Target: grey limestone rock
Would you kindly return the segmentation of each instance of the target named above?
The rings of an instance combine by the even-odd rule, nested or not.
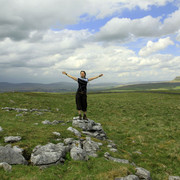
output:
[[[54,143],[49,143],[45,145],[42,145],[44,146],[39,145],[34,148],[32,153],[31,155],[31,159],[30,159],[33,165],[41,165],[58,164],[64,162],[64,158],[66,154],[67,150],[67,146],[66,148],[63,143],[53,144]]]
[[[105,158],[109,160],[111,160],[115,162],[126,164],[130,164],[130,162],[128,160],[124,159],[115,158],[111,156],[110,155],[108,152],[105,152],[104,155]]]
[[[73,126],[78,127],[82,129],[82,133],[87,135],[90,136],[94,137],[101,140],[105,140],[107,138],[106,134],[103,129],[100,123],[96,123],[92,120],[91,119],[85,120],[80,120],[79,117],[74,117],[72,123]]]
[[[78,137],[81,137],[81,133],[76,129],[72,127],[68,127],[67,130],[72,132],[73,133]]]
[[[19,136],[6,136],[8,137],[4,137],[4,142],[6,143],[10,143],[17,142],[21,140],[21,137]]]
[[[169,180],[180,180],[180,176],[169,176]]]
[[[12,166],[5,162],[1,162],[0,164],[0,168],[1,166],[4,170],[5,171],[11,171],[12,170]]]
[[[138,176],[134,175],[129,175],[125,177],[116,177],[115,180],[139,180]]]
[[[23,156],[22,155],[22,151],[18,148],[17,147],[15,148],[13,147],[12,149],[11,145],[8,145],[4,146],[0,146],[0,162],[5,162],[9,164],[25,164],[26,166],[27,162]]]
[[[147,180],[151,180],[150,173],[149,171],[141,167],[137,167],[136,169],[136,173],[135,174],[140,178],[138,179]]]

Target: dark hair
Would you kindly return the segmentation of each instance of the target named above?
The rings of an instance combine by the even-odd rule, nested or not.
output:
[[[84,78],[86,78],[86,72],[82,70],[81,69],[80,73],[83,72],[84,72],[85,76]]]

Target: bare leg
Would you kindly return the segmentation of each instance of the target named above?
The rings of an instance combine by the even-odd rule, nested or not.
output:
[[[83,114],[86,114],[86,111],[83,111]]]
[[[78,110],[78,114],[81,114],[81,110]]]

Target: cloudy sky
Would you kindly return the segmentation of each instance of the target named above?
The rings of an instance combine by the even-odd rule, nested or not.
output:
[[[99,0],[35,0],[28,1],[22,0],[0,0],[0,82],[29,82],[50,83],[62,81],[73,81],[60,73],[64,71],[78,78],[80,70],[85,70],[88,78],[104,73],[103,77],[96,79],[96,83],[103,82],[125,82],[170,80],[180,75],[180,4],[179,0]]]

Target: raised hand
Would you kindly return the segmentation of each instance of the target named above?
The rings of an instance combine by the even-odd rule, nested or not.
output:
[[[67,73],[64,71],[61,73],[66,75]]]

